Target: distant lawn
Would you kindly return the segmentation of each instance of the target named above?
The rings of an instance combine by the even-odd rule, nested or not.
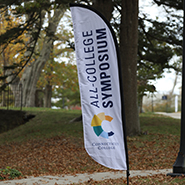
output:
[[[166,134],[170,135],[168,134],[179,136],[180,134],[180,119],[176,119],[162,115],[159,115],[151,113],[142,113],[141,115],[140,113],[140,118],[141,130],[144,131],[148,131],[150,133]]]

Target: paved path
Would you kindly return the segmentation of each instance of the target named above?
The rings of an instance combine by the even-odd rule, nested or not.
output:
[[[90,174],[84,173],[86,174],[78,174],[74,176],[69,175],[61,176],[48,176],[34,177],[30,177],[26,179],[15,180],[3,181],[0,182],[0,185],[56,185],[54,184],[60,185],[64,185],[76,183],[85,182],[91,179],[98,181],[104,180],[107,179],[111,179],[126,178],[126,173],[125,171],[121,172],[120,171],[118,172],[103,172]],[[130,172],[130,177],[139,176],[149,176],[157,174],[162,174],[166,175],[168,173],[172,173],[172,169],[164,169],[160,170],[144,170],[146,171],[132,170]]]
[[[177,119],[181,119],[181,112],[173,113],[160,112],[156,112],[154,113],[159,114],[171,117]]]

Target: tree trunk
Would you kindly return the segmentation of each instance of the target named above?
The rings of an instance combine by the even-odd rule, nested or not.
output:
[[[138,108],[137,93],[137,77],[136,73],[137,69],[137,54],[138,32],[138,0],[122,0],[121,20],[120,37],[120,49],[122,65],[122,73],[124,93],[125,110],[127,135],[138,135],[140,132],[140,128]],[[110,21],[113,9],[113,0],[93,0],[93,7],[99,11]]]
[[[138,103],[139,109],[139,113],[142,113],[143,111],[143,99],[144,95],[140,95],[139,97],[138,95]]]
[[[2,99],[1,106],[6,106],[6,92],[5,91],[6,90],[2,91]],[[3,62],[3,63],[4,68],[7,64],[7,61],[5,56],[5,52],[4,50],[1,54],[1,55]],[[6,79],[3,79],[3,84],[5,84],[6,83]],[[3,68],[3,74],[5,77],[5,71]]]
[[[137,90],[137,54],[138,32],[138,0],[122,0],[121,20],[120,37],[120,48],[122,67],[123,88],[124,94],[125,109],[126,121],[126,125],[127,135],[131,136],[132,135],[136,135],[140,133],[139,113],[138,112]]]
[[[51,104],[52,90],[52,85],[47,84],[45,87],[44,102],[44,107],[51,108]]]
[[[60,9],[56,10],[53,16],[49,21],[49,23],[46,36],[43,43],[43,47],[41,51],[40,55],[37,60],[33,61],[30,65],[27,65],[25,69],[21,80],[23,85],[23,106],[26,107],[34,107],[35,105],[35,98],[36,86],[37,82],[39,79],[40,74],[45,64],[49,59],[53,43],[54,39],[53,41],[54,32],[55,33],[60,20],[64,13],[64,9]]]
[[[14,99],[14,107],[22,107],[22,86],[19,80],[19,77],[18,79],[16,78],[12,83],[11,85],[10,83],[10,87],[13,93]]]
[[[177,85],[178,73],[179,72],[176,72],[175,77],[173,84],[173,86],[170,92],[169,93],[167,100],[168,104],[169,107],[173,106],[172,105],[173,94],[176,86]]]
[[[9,85],[14,97],[14,107],[22,107],[22,83],[21,85],[19,76],[17,76],[10,85]],[[13,76],[9,76],[7,79],[8,82],[12,81]],[[6,75],[9,74],[13,73],[12,72],[12,70],[10,70],[6,72]]]
[[[110,21],[112,16],[112,11],[113,13],[114,8],[112,0],[92,0],[93,4],[93,7],[105,16],[108,21]]]
[[[35,98],[35,107],[43,107],[43,101],[44,91],[41,89],[36,89]]]
[[[49,64],[48,66],[49,70],[47,73],[46,78],[47,84],[45,85],[44,100],[44,107],[51,108],[51,104],[52,92],[52,86],[51,82],[53,71],[54,59],[54,55],[53,53],[54,49],[54,45],[52,45],[52,49],[50,57]]]
[[[5,91],[2,91],[2,101],[0,105],[0,106],[4,107],[2,106],[6,106],[6,95]]]
[[[178,72],[175,73],[175,78],[173,84],[173,86],[170,92],[169,93],[169,97],[172,98],[174,91],[175,88],[177,84],[178,74]]]
[[[32,65],[29,65],[26,67],[22,77],[23,91],[23,106],[26,107],[34,107],[35,105],[35,98],[36,86],[37,82],[39,79],[40,74],[46,62],[48,61],[51,49],[52,42],[54,41],[50,40],[52,39],[46,38],[42,49],[40,57],[35,61],[30,64]]]

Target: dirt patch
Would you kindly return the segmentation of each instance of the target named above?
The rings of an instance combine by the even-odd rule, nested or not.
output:
[[[26,123],[28,120],[36,116],[32,115],[26,115],[28,114],[24,111],[14,110],[8,110],[0,109],[0,133],[10,130],[10,129],[14,129],[16,127]]]

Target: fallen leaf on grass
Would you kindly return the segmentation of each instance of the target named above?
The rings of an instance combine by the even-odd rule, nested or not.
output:
[[[1,168],[5,168],[9,166],[20,171],[24,176],[58,175],[62,175],[69,174],[74,175],[78,173],[89,173],[111,171],[116,171],[104,167],[100,165],[91,159],[86,152],[84,148],[82,139],[74,142],[74,140],[67,138],[63,136],[59,136],[44,140],[33,140],[28,142],[22,143],[14,143],[6,145],[0,146],[0,160]],[[168,136],[158,134],[154,134],[155,138],[160,139],[160,142],[154,141],[142,141],[139,137],[135,140],[131,139],[128,139],[129,158],[130,166],[130,170],[153,170],[171,168],[176,158],[179,147],[177,143],[178,137],[174,138],[174,137],[170,140]],[[137,146],[138,143],[141,143],[142,145]]]

